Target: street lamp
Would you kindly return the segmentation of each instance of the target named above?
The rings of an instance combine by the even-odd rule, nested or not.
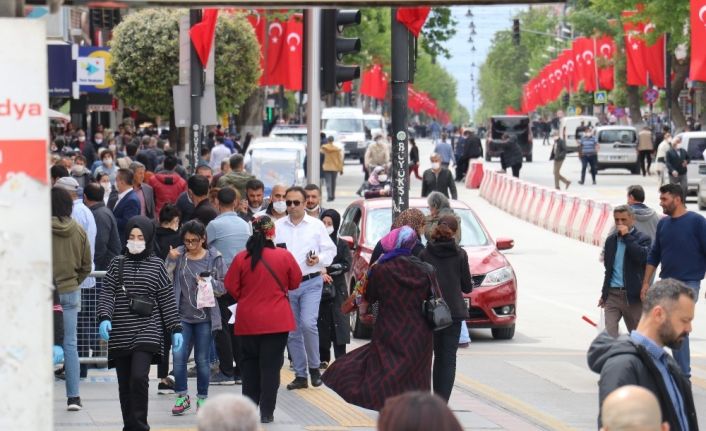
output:
[[[471,52],[475,52],[476,50],[475,46],[473,45],[472,44],[471,51]]]
[[[472,36],[469,36],[468,42],[471,43],[475,42],[474,41]]]
[[[470,33],[471,35],[475,35],[477,34],[475,28],[473,28]]]
[[[475,29],[475,25],[473,21],[472,20],[469,24],[469,28],[471,29]]]
[[[473,13],[469,7],[466,14],[466,17],[470,17],[472,18],[474,16]]]

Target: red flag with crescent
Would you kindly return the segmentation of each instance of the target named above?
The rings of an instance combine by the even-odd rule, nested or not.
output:
[[[218,13],[218,9],[205,9],[203,13],[202,21],[194,25],[189,31],[192,43],[204,68],[206,68],[208,62],[209,56],[214,39]]]
[[[690,73],[690,79],[694,81],[706,81],[706,43],[703,41],[706,41],[706,0],[691,0],[690,7],[691,54]]]

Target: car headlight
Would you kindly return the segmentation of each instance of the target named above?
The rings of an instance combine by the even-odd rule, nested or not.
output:
[[[366,142],[364,141],[358,141],[357,144],[357,148],[362,149],[360,148],[365,148],[366,146]]]
[[[506,282],[510,280],[514,277],[514,273],[510,266],[506,266],[501,268],[494,270],[486,274],[481,286],[482,287],[495,286]]]

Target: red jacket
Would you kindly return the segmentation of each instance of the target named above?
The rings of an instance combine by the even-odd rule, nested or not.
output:
[[[155,200],[155,218],[159,218],[159,213],[163,205],[169,203],[174,204],[181,193],[187,191],[187,183],[180,175],[175,172],[164,172],[153,175],[149,180],[148,183],[154,190]]]
[[[235,257],[224,279],[225,288],[237,303],[234,331],[235,335],[253,335],[289,332],[296,328],[294,317],[292,313],[288,298],[273,276],[260,260],[253,271],[251,267],[251,260],[246,249]],[[301,283],[302,273],[296,261],[290,252],[282,248],[266,248],[263,251],[262,257],[268,264],[287,291],[297,289]]]

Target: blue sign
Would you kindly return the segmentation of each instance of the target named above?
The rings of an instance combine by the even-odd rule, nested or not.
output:
[[[72,94],[72,84],[75,80],[76,70],[75,62],[72,59],[71,45],[64,44],[58,45],[48,45],[48,71],[49,97],[64,97],[69,98]]]
[[[112,56],[108,47],[79,47],[78,58],[76,61],[76,80],[80,86],[80,91],[91,93],[110,93],[113,83],[112,78],[109,72],[109,68],[112,61]]]

